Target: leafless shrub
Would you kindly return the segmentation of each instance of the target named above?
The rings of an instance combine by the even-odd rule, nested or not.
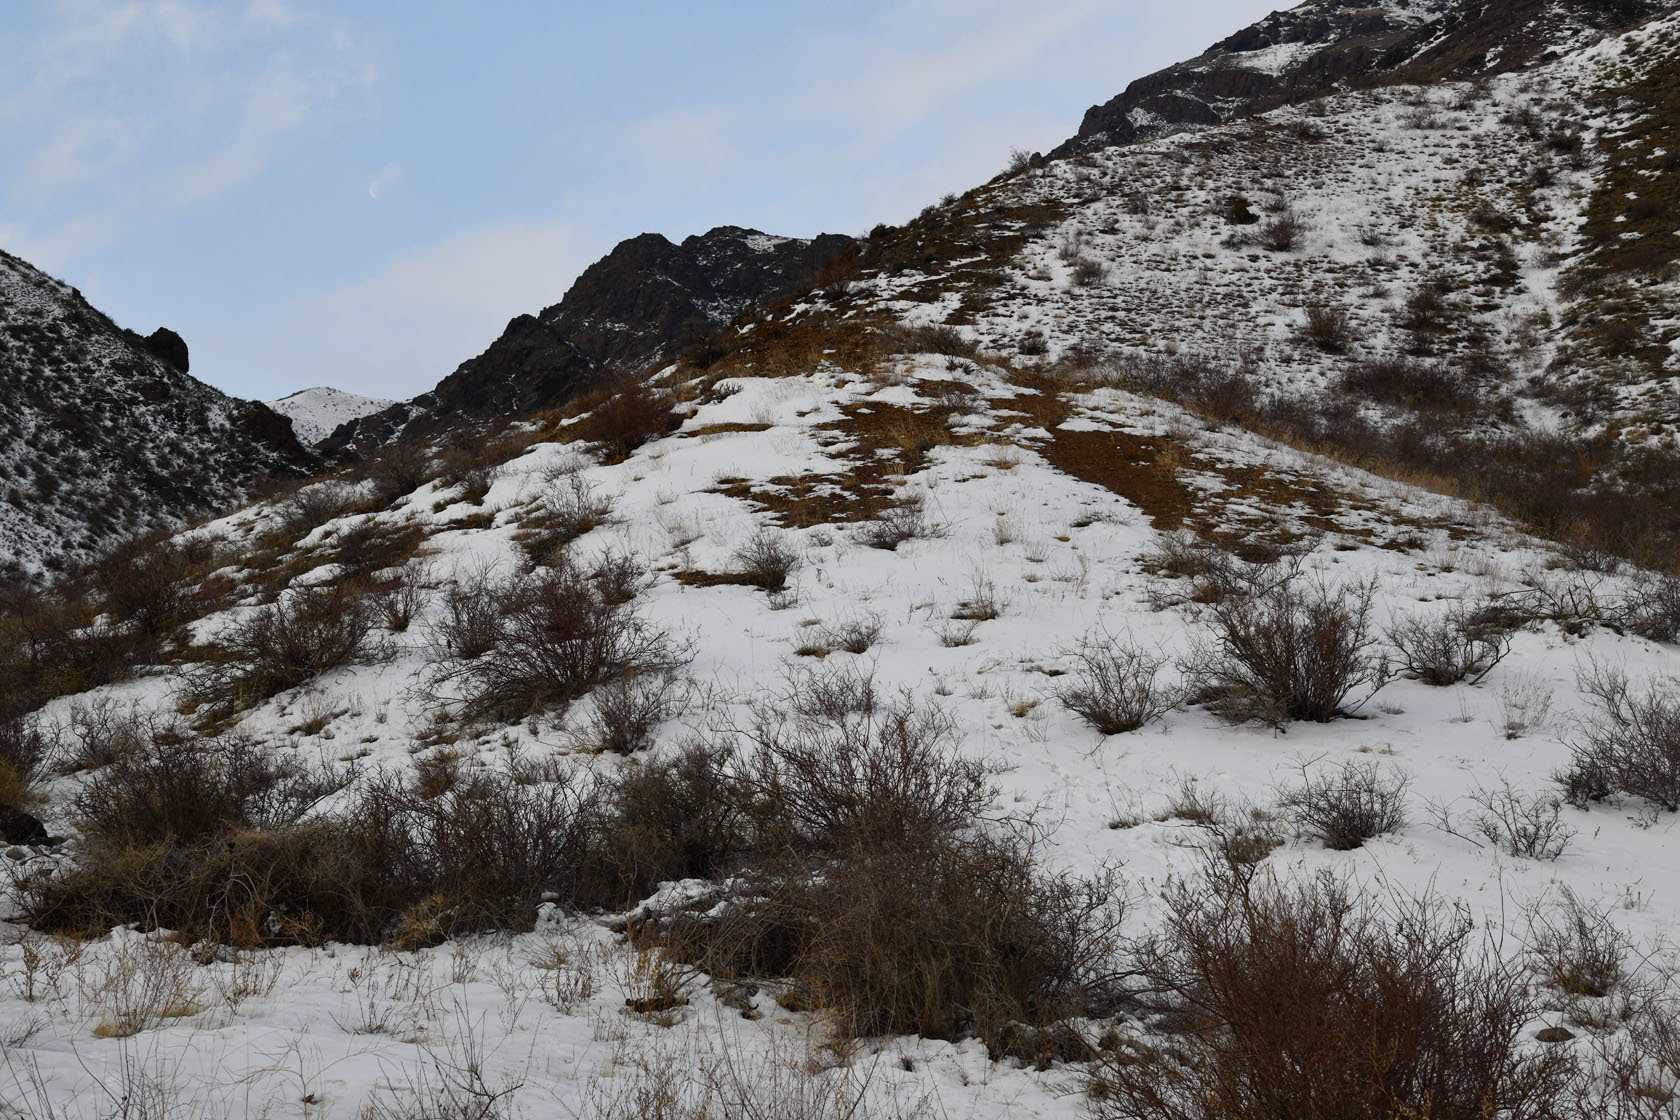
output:
[[[400,570],[394,578],[379,589],[374,596],[374,606],[379,623],[392,633],[405,633],[430,602],[430,594],[423,580],[423,572],[411,565]]]
[[[1373,692],[1388,680],[1388,665],[1376,654],[1371,622],[1375,585],[1333,586],[1323,582],[1308,582],[1297,573],[1287,572],[1269,587],[1251,595],[1226,596],[1207,608],[1213,631],[1211,642],[1198,648],[1188,667],[1190,677],[1223,716],[1238,721],[1254,719],[1279,727],[1296,720],[1327,722],[1345,714],[1344,702],[1356,688],[1367,687]]]
[[[375,606],[372,596],[340,585],[299,590],[229,626],[219,635],[210,660],[194,668],[186,679],[186,695],[221,712],[236,712],[369,654]]]
[[[608,779],[601,795],[605,806],[602,851],[611,890],[618,892],[613,905],[631,904],[646,898],[663,882],[687,879],[719,879],[730,873],[749,843],[745,811],[729,773],[734,762],[731,749],[694,740],[666,759],[635,759]]]
[[[200,601],[200,590],[193,578],[194,558],[188,546],[166,539],[135,543],[116,550],[97,566],[94,573],[104,607],[116,623],[156,641],[169,638],[195,613]]]
[[[873,668],[854,661],[793,673],[777,702],[786,710],[804,720],[838,724],[857,716],[868,717],[873,715],[880,700],[874,681]]]
[[[1426,620],[1411,614],[1396,620],[1388,631],[1388,639],[1398,652],[1400,669],[1406,674],[1429,685],[1446,686],[1462,682],[1479,683],[1510,651],[1512,639],[1511,630],[1499,614],[1455,604],[1444,613]]]
[[[760,530],[734,551],[732,558],[745,583],[769,592],[780,591],[785,588],[788,578],[799,565],[800,558],[781,535],[768,530]]]
[[[1403,772],[1384,768],[1375,762],[1350,760],[1314,771],[1309,763],[1301,766],[1299,783],[1279,790],[1278,803],[1290,820],[1333,850],[1344,851],[1361,847],[1367,839],[1397,831],[1405,824],[1406,793],[1411,780]]]
[[[28,796],[31,783],[45,767],[49,756],[51,741],[43,731],[37,718],[30,716],[12,716],[0,720],[0,808],[21,806]]]
[[[609,520],[612,512],[612,502],[596,495],[596,488],[577,470],[563,470],[549,474],[534,511],[522,524],[519,540],[532,564],[541,565],[556,564],[571,543]]]
[[[156,1027],[168,1019],[193,1015],[202,1010],[205,994],[194,963],[182,945],[166,940],[130,939],[115,947],[102,961],[98,971],[81,976],[82,998],[96,1009],[100,1017],[93,1031],[98,1038],[125,1038]]]
[[[908,540],[937,538],[944,535],[945,529],[933,522],[927,513],[925,500],[919,493],[901,496],[861,527],[858,534],[859,541],[868,547],[891,551]]]
[[[934,627],[934,633],[943,648],[960,648],[974,643],[978,620],[953,620],[942,621]]]
[[[1276,217],[1262,225],[1258,234],[1258,239],[1261,246],[1272,252],[1285,253],[1293,251],[1298,245],[1306,230],[1304,223],[1290,210],[1286,209]]]
[[[650,577],[647,567],[635,556],[627,552],[609,552],[598,559],[589,574],[603,602],[614,607],[632,602],[648,586]]]
[[[397,499],[409,494],[437,477],[437,467],[430,447],[417,440],[403,440],[380,450],[356,468],[356,475],[371,482],[375,506],[388,506]]]
[[[953,620],[978,622],[994,620],[1002,615],[1005,604],[993,580],[983,574],[976,574],[972,580],[969,594],[961,600],[950,616]]]
[[[472,660],[494,648],[499,635],[502,584],[493,565],[481,565],[456,574],[443,591],[440,616],[431,624],[431,633],[439,656],[460,660]]]
[[[1305,310],[1305,321],[1300,332],[1303,339],[1324,353],[1342,354],[1353,340],[1353,331],[1349,313],[1343,308],[1316,303],[1307,306]]]
[[[280,509],[283,520],[283,530],[289,541],[297,541],[325,523],[359,510],[364,500],[355,487],[339,480],[324,480],[304,487],[295,492]]]
[[[1081,255],[1074,264],[1070,274],[1071,280],[1075,286],[1084,288],[1098,286],[1106,279],[1107,271],[1101,262]]]
[[[487,577],[476,589],[483,602],[463,602],[458,613],[450,613],[449,599],[439,629],[445,646],[456,654],[433,669],[432,685],[444,691],[466,719],[518,720],[543,711],[562,710],[592,690],[622,678],[673,671],[686,662],[688,654],[681,642],[643,620],[630,603],[608,603],[595,583],[563,556],[554,566],[493,583]],[[457,630],[456,618],[467,624]]]
[[[1514,740],[1542,728],[1548,718],[1553,693],[1538,676],[1524,673],[1516,675],[1501,685],[1498,696],[1501,712],[1498,728],[1506,739]]]
[[[1578,686],[1593,704],[1596,717],[1585,722],[1578,739],[1571,744],[1571,769],[1560,778],[1573,801],[1582,807],[1591,800],[1601,800],[1617,792],[1646,799],[1667,812],[1680,811],[1680,689],[1671,678],[1651,681],[1643,692],[1635,692],[1623,668],[1594,661],[1579,671]]]
[[[862,654],[874,646],[880,639],[884,629],[881,618],[871,612],[863,612],[844,619],[822,625],[819,634],[819,643],[827,650],[839,650],[853,654]]]
[[[1531,913],[1526,946],[1531,966],[1543,982],[1566,994],[1593,997],[1607,996],[1626,976],[1625,964],[1630,948],[1629,938],[1610,921],[1610,910],[1591,907],[1565,886],[1560,904],[1549,912],[1538,909]]]
[[[1163,716],[1179,701],[1178,691],[1160,687],[1156,680],[1167,659],[1107,638],[1087,640],[1071,653],[1076,662],[1073,682],[1059,689],[1059,700],[1105,736],[1129,732]]]
[[[341,579],[356,579],[404,564],[412,557],[426,537],[425,527],[417,523],[385,521],[370,517],[361,520],[337,533],[331,539],[330,561],[343,569]]]
[[[659,397],[642,379],[616,373],[605,378],[600,386],[576,404],[584,415],[571,430],[577,437],[600,445],[603,460],[608,463],[621,462],[645,443],[670,430],[676,419],[667,402]]]
[[[626,755],[642,750],[651,744],[653,732],[658,725],[680,714],[687,700],[687,684],[670,671],[640,673],[626,672],[598,686],[592,693],[593,705],[590,714],[588,740],[599,749]]]
[[[1469,794],[1470,800],[1482,810],[1474,818],[1475,827],[1488,841],[1516,857],[1554,861],[1562,855],[1576,831],[1561,820],[1562,801],[1556,796],[1526,795],[1512,788],[1508,782],[1502,782],[1498,790],[1478,789]]]
[[[1611,614],[1613,622],[1620,628],[1652,641],[1668,643],[1680,642],[1680,576],[1664,576],[1647,578],[1615,606]]]
[[[701,911],[666,917],[664,937],[714,975],[786,976],[813,1002],[832,1010],[846,1036],[912,1031],[946,1038],[975,1032],[1001,1046],[1008,1023],[1045,1024],[1093,1009],[1107,989],[1105,964],[1119,912],[1112,881],[1047,876],[1036,868],[1028,832],[1002,821],[988,829],[977,820],[993,802],[992,769],[957,752],[949,718],[906,697],[841,721],[781,717],[767,709],[747,735],[755,748],[734,765],[735,781],[746,806],[757,875],[742,897],[705,900]]]
[[[1401,901],[1384,910],[1328,875],[1287,887],[1264,875],[1220,875],[1181,884],[1167,896],[1166,927],[1144,952],[1141,967],[1155,1029],[1174,1035],[1123,1033],[1092,1076],[1091,1107],[1102,1120],[1223,1120],[1235,1114],[1260,1120],[1340,1120],[1352,1117],[1417,1115],[1548,1120],[1569,1114],[1579,1089],[1576,1061],[1564,1047],[1532,1051],[1520,1039],[1535,1013],[1521,970],[1501,960],[1495,948],[1478,943],[1470,914],[1436,899]]]

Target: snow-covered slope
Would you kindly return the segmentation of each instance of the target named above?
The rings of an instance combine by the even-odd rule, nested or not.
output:
[[[16,847],[19,874],[70,875],[89,852],[85,799],[127,729],[206,754],[249,740],[265,757],[339,770],[359,789],[405,780],[426,822],[477,776],[559,797],[703,746],[756,758],[755,721],[840,704],[847,719],[898,696],[947,720],[954,750],[988,767],[998,787],[980,822],[1029,817],[1032,856],[1078,876],[1116,869],[1127,938],[1160,931],[1172,891],[1229,857],[1288,883],[1336,880],[1380,908],[1423,897],[1521,972],[1525,1015],[1510,1028],[1519,1054],[1573,1053],[1585,1070],[1560,1115],[1611,1115],[1615,1055],[1635,1054],[1624,1115],[1671,1115],[1675,1056],[1629,1050],[1674,1007],[1672,940],[1680,919],[1680,839],[1663,801],[1559,784],[1617,700],[1680,689],[1680,585],[1610,555],[1535,537],[1503,513],[1245,430],[1238,422],[1290,413],[1210,405],[1209,384],[1317,409],[1344,396],[1347,370],[1399,356],[1446,369],[1432,390],[1463,404],[1356,396],[1343,421],[1523,434],[1570,422],[1624,446],[1660,445],[1670,423],[1613,355],[1579,341],[1611,284],[1662,332],[1674,280],[1655,270],[1560,285],[1590,255],[1575,230],[1602,192],[1598,129],[1635,122],[1570,116],[1593,92],[1647,78],[1680,40],[1676,18],[1546,68],[1477,86],[1347,93],[1319,107],[1066,161],[995,183],[866,244],[855,274],[745,321],[709,367],[660,370],[642,444],[600,441],[601,414],[518,423],[478,445],[396,456],[200,526],[176,540],[172,621],[128,680],[53,697],[37,717],[69,765],[44,769],[30,810],[67,843]],[[10,926],[0,942],[1,1101],[23,1114],[90,1114],[141,1097],[165,1114],[429,1115],[536,1116],[746,1115],[1065,1118],[1116,1115],[1085,1078],[1082,1050],[1193,1043],[1132,1004],[1080,1008],[1070,1050],[1012,1053],[967,1031],[846,1039],[817,992],[766,975],[720,984],[632,938],[688,899],[713,917],[750,876],[667,881],[628,913],[566,913],[562,866],[551,898],[508,931],[442,940],[463,883],[413,902],[384,946],[324,943],[310,913],[249,912],[233,944],[182,947],[137,914],[85,945]],[[1281,587],[1328,589],[1362,616],[1372,652],[1398,657],[1412,627],[1472,618],[1489,663],[1445,686],[1376,663],[1328,721],[1241,718],[1230,682],[1208,674],[1221,649],[1220,603],[1254,604]],[[666,634],[681,666],[637,679],[658,694],[634,759],[603,750],[602,724],[632,696],[624,673],[572,699],[551,688],[488,717],[473,714],[472,666],[501,664],[483,608],[498,579],[582,572],[594,608],[635,611],[634,641]],[[1400,816],[1357,848],[1332,851],[1284,802],[1303,782],[1349,765],[1400,783]],[[1153,662],[1171,701],[1135,730],[1105,736],[1074,711],[1089,655],[1122,648]],[[1582,994],[1535,965],[1536,930],[1574,914],[1624,953],[1608,995]],[[288,633],[259,624],[314,601],[325,634],[347,619],[367,629],[353,657],[284,662],[279,684],[228,676]],[[263,897],[255,874],[213,892],[213,923]],[[108,625],[81,627],[68,644],[139,627],[134,607],[98,600]],[[1615,390],[1593,417],[1547,387],[1579,381]],[[304,830],[357,803],[330,791],[306,801]],[[562,664],[579,648],[576,613],[549,618]],[[543,597],[514,586],[499,610],[523,624]],[[1346,312],[1341,333],[1306,333],[1310,306]],[[786,586],[742,572],[754,555],[782,558]],[[1548,829],[1554,845],[1522,855],[1511,828]],[[601,413],[624,426],[649,404],[629,396]],[[1104,970],[1126,946],[1090,946],[1090,968]],[[3,648],[21,666],[33,647],[17,637]],[[203,851],[252,842],[228,830]]]
[[[718,382],[691,403],[682,429],[612,466],[551,435],[515,454],[476,503],[458,486],[433,481],[381,508],[297,529],[298,502],[261,505],[193,532],[218,554],[225,609],[193,624],[197,641],[210,641],[289,581],[292,591],[330,581],[354,555],[334,553],[333,541],[422,534],[406,546],[420,613],[402,632],[381,631],[368,656],[238,713],[237,730],[287,757],[354,760],[366,772],[405,771],[429,759],[473,771],[539,763],[551,773],[612,773],[625,761],[593,751],[589,700],[509,724],[454,724],[452,693],[434,682],[449,588],[529,562],[521,538],[579,492],[610,514],[568,548],[581,568],[616,555],[650,570],[636,603],[647,623],[693,643],[685,698],[656,729],[650,757],[668,757],[694,736],[730,739],[753,705],[826,680],[868,679],[883,697],[903,691],[949,714],[963,753],[1002,768],[1000,806],[1037,806],[1046,859],[1075,872],[1118,861],[1133,898],[1128,929],[1149,929],[1169,878],[1194,873],[1213,835],[1187,816],[1186,798],[1263,807],[1303,766],[1370,760],[1411,780],[1407,823],[1353,852],[1335,853],[1281,825],[1268,865],[1284,877],[1331,871],[1374,890],[1441,893],[1492,931],[1516,939],[1526,906],[1551,907],[1567,886],[1643,945],[1680,923],[1680,854],[1667,815],[1562,809],[1574,839],[1556,863],[1517,859],[1479,841],[1470,794],[1503,787],[1543,797],[1569,758],[1570,727],[1591,712],[1576,671],[1591,660],[1623,663],[1636,680],[1676,669],[1675,648],[1538,611],[1485,681],[1443,688],[1397,679],[1350,718],[1322,725],[1232,726],[1188,703],[1136,733],[1102,737],[1057,700],[1086,638],[1188,658],[1211,624],[1192,589],[1160,560],[1180,527],[1255,547],[1292,543],[1311,575],[1341,587],[1372,581],[1379,625],[1485,603],[1624,602],[1646,595],[1638,573],[1582,575],[1493,514],[1331,464],[1121,391],[1090,385],[1052,405],[1029,377],[988,361],[909,354],[862,363],[820,360],[796,375]],[[473,1065],[519,1109],[612,1116],[662,1068],[696,1080],[714,1062],[787,1072],[827,1035],[820,1016],[753,996],[749,1022],[700,984],[674,1014],[636,1015],[637,954],[595,924],[553,913],[533,933],[409,953],[342,947],[233,951],[189,974],[199,1001],[152,1022],[136,1037],[182,1107],[246,1109],[280,1108],[306,1085],[316,1115],[353,1118],[367,1102],[409,1097],[448,1048],[476,1047]],[[983,1046],[903,1037],[864,1042],[831,1077],[856,1079],[876,1103],[936,1101],[934,1115],[1078,1117],[1073,1068],[988,1060]],[[93,982],[47,990],[30,1006],[7,989],[0,1008],[35,1025],[11,1045],[0,1100],[96,1100],[117,1085],[135,1041],[91,1033],[112,996]],[[45,719],[87,727],[88,713],[167,712],[181,703],[192,671],[162,666],[129,683],[53,702]],[[773,594],[704,577],[736,567],[741,545],[768,530],[798,559],[786,590]],[[87,949],[78,967],[96,978],[132,959],[185,951],[122,932]],[[922,528],[891,551],[867,544],[880,501],[918,510]],[[74,836],[75,775],[45,782],[48,828]],[[20,934],[0,950],[5,969],[21,977],[27,951],[53,960],[60,947]],[[75,858],[75,844],[25,855],[25,868]]]
[[[266,406],[229,397],[185,373],[185,346],[167,331],[147,340],[117,327],[73,290],[13,256],[0,252],[0,577],[14,578],[93,559],[124,539],[242,501],[255,481],[275,473],[300,477],[316,463]]]
[[[361,396],[329,387],[317,387],[300,391],[266,403],[274,411],[291,419],[294,433],[300,442],[311,446],[320,442],[341,425],[351,420],[386,409],[394,403],[388,400]]]

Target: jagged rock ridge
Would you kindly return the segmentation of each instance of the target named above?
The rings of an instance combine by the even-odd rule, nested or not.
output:
[[[237,400],[187,375],[187,345],[174,332],[160,329],[147,338],[118,327],[71,288],[16,257],[0,251],[0,571],[15,579],[94,558],[125,538],[192,518],[244,499],[256,481],[275,474],[302,476],[317,466],[315,458],[298,443],[287,420],[260,403]]]
[[[433,434],[459,423],[516,416],[560,404],[588,390],[604,369],[638,369],[673,353],[687,329],[702,337],[729,323],[748,306],[789,291],[849,248],[852,238],[825,234],[812,239],[775,237],[755,230],[725,225],[675,244],[657,233],[628,239],[583,272],[560,302],[535,315],[518,315],[484,353],[462,364],[429,393],[340,427],[322,446],[325,450],[374,447],[400,437]]]
[[[1345,0],[1311,0],[1294,8],[1271,14],[1193,58],[1137,80],[1120,95],[1087,111],[1077,134],[1052,152],[1055,157],[1144,140],[1317,96],[1337,88],[1469,78],[1517,70],[1595,41],[1607,32],[1626,28],[1670,6],[1655,0]]]

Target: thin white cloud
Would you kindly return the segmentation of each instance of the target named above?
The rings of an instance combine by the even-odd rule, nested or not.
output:
[[[372,56],[339,23],[278,0],[256,0],[245,7],[174,0],[59,0],[47,31],[16,57],[0,81],[0,139],[18,155],[17,170],[0,185],[24,242],[55,266],[141,227],[150,226],[254,177],[272,162],[287,140],[364,112],[378,75]]]
[[[464,359],[480,353],[516,313],[536,311],[557,301],[574,278],[603,249],[565,220],[517,222],[473,230],[393,261],[372,277],[340,288],[287,301],[234,325],[202,329],[194,342],[194,373],[218,385],[238,385],[242,393],[271,399],[321,383],[365,395],[405,399],[426,391]]]

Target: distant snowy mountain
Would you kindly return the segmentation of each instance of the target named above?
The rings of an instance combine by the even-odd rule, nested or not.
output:
[[[34,574],[93,559],[126,537],[169,526],[245,499],[256,481],[277,474],[301,477],[316,467],[316,459],[298,443],[282,420],[264,405],[233,398],[187,375],[187,345],[171,331],[161,330],[146,338],[119,328],[74,290],[14,256],[0,252],[0,575]]]
[[[305,445],[317,445],[342,424],[390,407],[394,401],[362,396],[327,387],[314,387],[266,403],[274,411],[292,420],[294,435]]]

